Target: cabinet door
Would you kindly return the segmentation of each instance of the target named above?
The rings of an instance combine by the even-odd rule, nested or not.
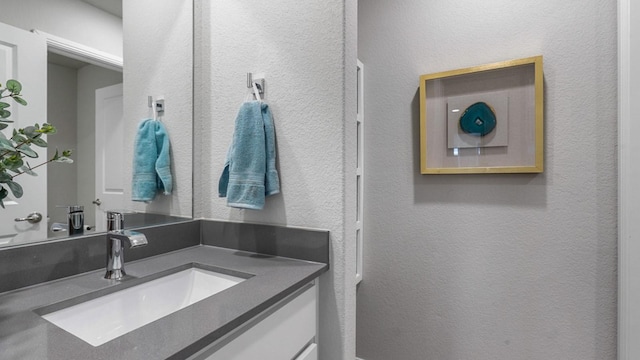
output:
[[[314,339],[316,332],[316,290],[314,285],[298,296],[234,339],[207,358],[207,360],[246,360],[250,359],[273,360],[293,359],[308,344]],[[315,359],[313,356],[308,359]]]

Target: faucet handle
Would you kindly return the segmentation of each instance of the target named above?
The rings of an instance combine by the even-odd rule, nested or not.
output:
[[[124,216],[121,212],[115,211],[107,211],[107,231],[111,231],[122,230],[124,227]]]

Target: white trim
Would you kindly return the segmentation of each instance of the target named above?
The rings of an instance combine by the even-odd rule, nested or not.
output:
[[[618,121],[618,278],[618,360],[640,359],[640,345],[637,340],[640,328],[640,245],[637,238],[640,233],[640,222],[636,220],[640,212],[640,193],[636,185],[640,177],[640,168],[639,157],[640,142],[634,141],[631,135],[640,131],[640,124],[633,121],[631,114],[640,107],[632,103],[630,98],[638,96],[638,88],[632,88],[632,84],[640,81],[640,66],[633,64],[640,60],[640,40],[632,45],[631,39],[639,34],[632,34],[632,24],[640,15],[635,7],[636,15],[632,13],[631,0],[618,0]]]
[[[356,131],[357,141],[357,151],[358,157],[356,160],[356,182],[360,185],[356,187],[358,203],[356,204],[358,215],[356,219],[356,285],[362,281],[363,277],[363,257],[364,235],[364,144],[364,134],[365,130],[364,119],[364,67],[361,61],[357,59],[357,116],[356,121],[357,127]]]
[[[115,71],[122,72],[123,66],[123,58],[71,41],[36,29],[30,31],[41,36],[42,36],[46,39],[48,50],[54,53],[78,60],[87,62],[99,66],[110,69]]]

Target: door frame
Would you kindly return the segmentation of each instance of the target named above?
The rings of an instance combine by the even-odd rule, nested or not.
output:
[[[53,35],[37,29],[33,29],[32,32],[41,36],[46,39],[48,51],[74,59],[82,61],[112,70],[120,72],[123,72],[123,58],[72,41],[64,38]]]
[[[640,105],[636,99],[640,96],[640,58],[640,26],[637,25],[640,20],[640,9],[632,6],[632,0],[618,0],[618,360],[631,360],[640,358],[640,343],[636,340],[640,332],[640,221],[636,218],[640,212],[640,191],[636,185],[640,178],[640,162],[637,155],[640,151],[640,141],[635,140],[631,135],[640,132],[640,123],[632,120],[632,114],[640,114]],[[636,39],[633,44],[630,39]]]
[[[113,55],[85,45],[57,36],[48,33],[37,29],[32,29],[31,32],[45,38],[47,45],[47,51],[70,58],[122,73],[123,71],[123,58],[118,56]]]

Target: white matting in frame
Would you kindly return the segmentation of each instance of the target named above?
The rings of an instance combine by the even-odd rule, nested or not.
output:
[[[508,146],[509,91],[504,90],[468,95],[452,96],[447,98],[447,123],[448,149],[459,148],[498,147]],[[490,132],[483,136],[474,135],[467,133],[461,128],[460,123],[461,117],[467,108],[474,104],[480,102],[488,104],[495,114],[496,122],[495,128]]]

